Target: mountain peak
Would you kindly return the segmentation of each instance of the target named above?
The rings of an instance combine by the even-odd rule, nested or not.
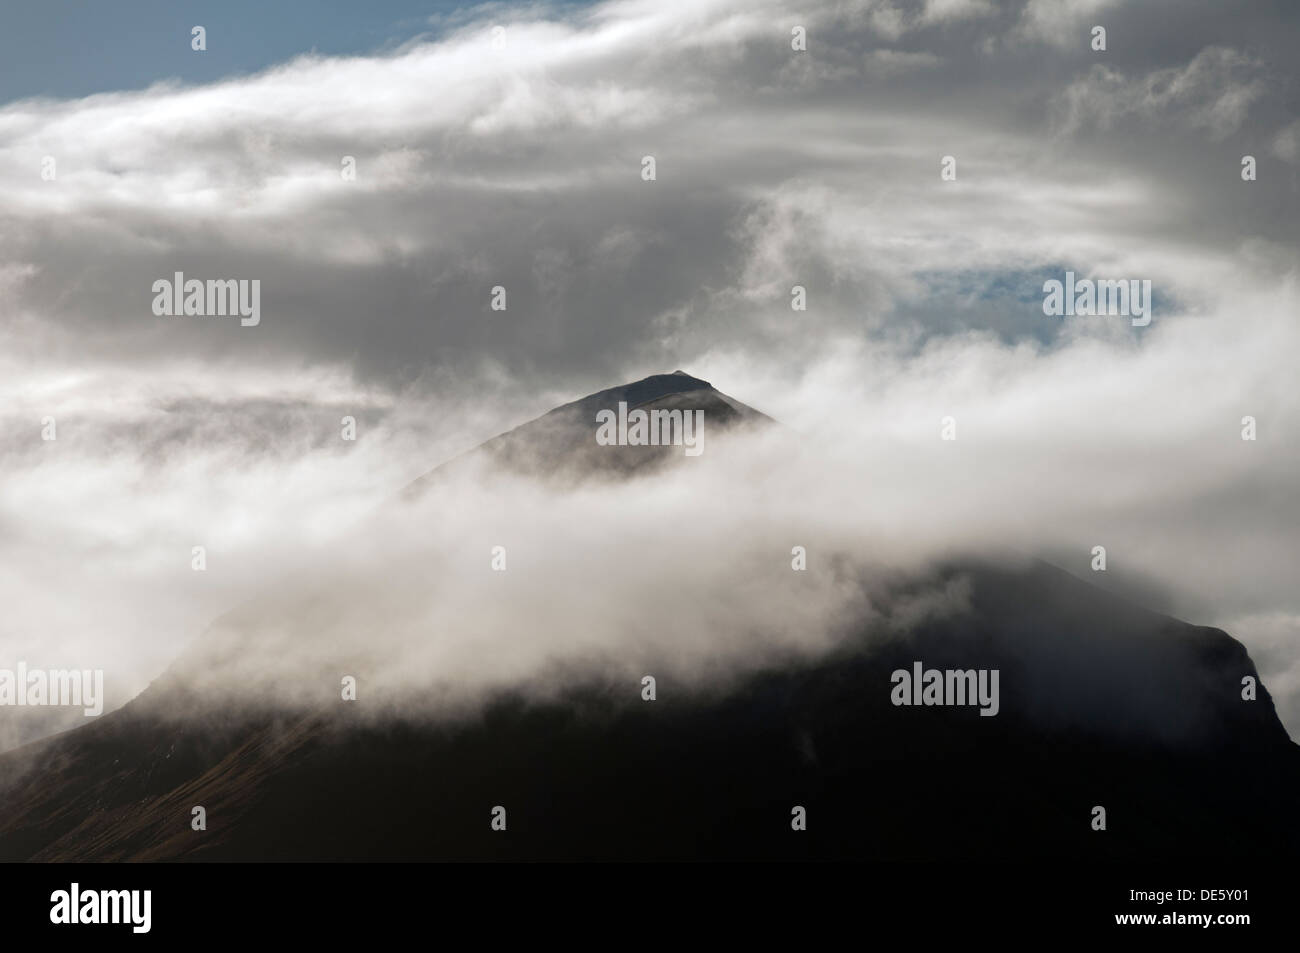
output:
[[[708,415],[711,435],[744,423],[773,423],[770,417],[715,389],[712,384],[679,369],[671,373],[661,373],[599,391],[562,405],[495,437],[424,475],[406,487],[404,494],[419,493],[437,473],[444,474],[465,459],[488,457],[505,469],[533,475],[562,475],[569,479],[592,475],[622,475],[661,463],[674,454],[671,448],[657,446],[608,448],[598,447],[595,438],[598,411],[617,410],[621,403],[630,409],[701,410]]]

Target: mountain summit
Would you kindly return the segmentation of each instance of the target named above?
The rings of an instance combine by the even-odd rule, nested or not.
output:
[[[406,488],[405,495],[419,494],[441,476],[448,476],[469,463],[488,463],[499,471],[533,478],[556,479],[570,482],[611,477],[622,478],[635,472],[650,471],[681,455],[680,449],[660,446],[600,446],[597,441],[598,414],[602,411],[617,412],[621,404],[629,411],[701,412],[710,437],[747,427],[773,424],[772,418],[717,390],[708,382],[678,369],[670,374],[657,374],[626,384],[611,387],[562,405],[493,439],[427,473]]]

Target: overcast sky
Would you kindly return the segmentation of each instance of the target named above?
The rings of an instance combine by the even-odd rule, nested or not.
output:
[[[1250,648],[1294,738],[1300,730],[1298,279],[1300,165],[1299,7],[1290,2],[882,0],[785,4],[763,0],[638,0],[577,5],[325,4],[297,14],[252,3],[39,4],[3,13],[0,49],[0,431],[0,663],[109,668],[118,701],[137,691],[221,611],[238,604],[297,553],[341,538],[413,476],[504,429],[599,388],[680,367],[788,424],[829,464],[863,476],[879,520],[915,521],[928,544],[1034,550],[1087,577],[1090,548],[1107,545],[1109,583],[1192,622],[1222,626]],[[1065,274],[1152,281],[1155,309],[1147,328],[1120,317],[1045,317],[1042,282]],[[261,322],[154,315],[152,284],[179,271],[189,277],[261,280]],[[214,554],[208,574],[190,572],[190,548],[203,543]],[[957,419],[956,447],[939,445],[939,419]],[[360,421],[355,445],[338,439],[343,414]],[[791,311],[791,286],[807,288],[807,311]],[[205,25],[207,50],[191,50],[192,26]],[[492,287],[507,288],[507,310],[490,309]],[[1258,440],[1240,439],[1245,415],[1257,418]],[[956,159],[956,181],[940,179],[942,157]],[[1106,27],[1106,51],[1091,49],[1093,26]],[[44,417],[57,420],[57,441],[40,439]],[[1242,181],[1244,155],[1255,157],[1257,181]],[[805,28],[807,51],[791,49],[794,28]]]

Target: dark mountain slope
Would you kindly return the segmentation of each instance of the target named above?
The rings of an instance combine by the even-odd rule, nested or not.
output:
[[[726,695],[684,693],[662,682],[656,702],[640,701],[638,684],[587,684],[561,703],[534,706],[511,696],[497,699],[479,719],[452,725],[350,724],[347,718],[251,716],[226,724],[159,718],[147,696],[95,724],[4,756],[7,763],[35,757],[34,769],[6,789],[0,816],[0,855],[7,859],[665,858],[669,857],[1076,858],[1283,857],[1300,849],[1292,803],[1300,773],[1300,754],[1279,725],[1266,692],[1255,703],[1240,700],[1240,677],[1256,674],[1243,648],[1222,633],[1151,615],[1043,564],[1022,574],[989,568],[946,569],[972,583],[972,612],[881,643],[863,638],[816,665],[763,672]],[[972,708],[893,707],[889,673],[920,659],[928,666],[1000,667],[1002,712],[987,719]],[[1028,645],[1045,634],[1070,647],[1065,664],[1046,665]],[[508,809],[508,832],[489,831],[488,810],[499,803]],[[806,835],[789,830],[790,809],[797,803],[810,811]],[[205,834],[189,830],[190,807],[205,805],[211,822]],[[1094,805],[1108,809],[1108,831],[1089,830]],[[1146,641],[1143,651],[1112,656],[1112,645]],[[1103,672],[1115,660],[1128,667],[1116,685]]]

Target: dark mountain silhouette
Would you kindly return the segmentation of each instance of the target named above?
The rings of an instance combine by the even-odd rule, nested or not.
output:
[[[884,622],[865,623],[833,653],[812,661],[776,663],[726,688],[690,689],[661,679],[656,702],[642,701],[638,685],[591,675],[554,702],[500,694],[477,716],[439,722],[354,719],[348,706],[297,712],[215,708],[194,691],[181,662],[126,707],[79,728],[0,755],[0,860],[702,859],[907,859],[922,860],[1286,858],[1300,847],[1294,800],[1300,778],[1300,750],[1288,737],[1262,684],[1255,700],[1242,699],[1242,679],[1259,677],[1243,646],[1223,632],[1152,613],[1042,562],[1010,567],[969,561],[936,566],[925,577],[895,580],[882,604]],[[549,478],[570,470],[575,425],[590,437],[596,409],[615,403],[731,409],[733,423],[770,420],[681,372],[649,378],[569,404],[482,447],[503,466]],[[929,668],[1000,670],[1000,712],[983,718],[975,707],[894,706],[890,674],[917,661]],[[968,608],[956,614],[909,616],[909,596],[952,584],[966,588]],[[492,832],[489,811],[498,804],[507,808],[508,831]],[[207,808],[208,830],[189,828],[194,805]],[[795,805],[807,809],[807,831],[790,829]],[[1091,829],[1095,806],[1106,808],[1107,830]]]

